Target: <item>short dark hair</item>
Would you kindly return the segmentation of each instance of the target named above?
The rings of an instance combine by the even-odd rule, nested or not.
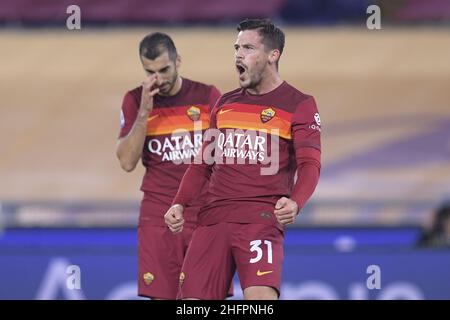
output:
[[[146,35],[141,41],[139,47],[139,52],[140,56],[153,60],[158,57],[166,51],[168,52],[170,60],[175,61],[177,55],[177,51],[174,43],[172,39],[166,34],[157,32]]]
[[[285,37],[284,33],[280,28],[276,26],[268,19],[245,19],[238,24],[237,28],[238,32],[246,30],[252,30],[256,29],[262,38],[262,42],[265,46],[271,50],[276,49],[280,50],[280,56],[283,51],[285,43]]]

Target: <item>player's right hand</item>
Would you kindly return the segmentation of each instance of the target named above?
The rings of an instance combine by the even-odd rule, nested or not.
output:
[[[141,97],[140,110],[147,112],[149,114],[152,112],[153,108],[153,97],[159,92],[159,88],[153,89],[155,88],[153,88],[157,80],[156,75],[149,75],[142,83],[142,93]]]
[[[274,213],[279,223],[283,225],[284,226],[286,226],[295,222],[296,217],[299,213],[299,209],[297,203],[293,200],[285,197],[281,197],[276,203]]]
[[[183,217],[183,213],[184,209],[182,205],[178,204],[176,204],[169,208],[169,209],[164,216],[165,222],[168,226],[168,227],[173,234],[176,234],[181,232],[183,228],[183,225],[185,221]]]

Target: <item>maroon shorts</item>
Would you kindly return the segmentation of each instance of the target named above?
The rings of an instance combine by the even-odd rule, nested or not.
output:
[[[173,235],[167,226],[159,226],[139,225],[138,230],[138,295],[146,297],[164,299],[176,299],[179,286],[180,273],[184,257],[192,235],[194,228],[186,225],[181,233]]]
[[[242,289],[252,286],[266,286],[273,287],[279,294],[280,290],[283,258],[283,251],[284,233],[275,226],[259,224],[250,224],[228,223],[224,222],[208,226],[199,226],[194,232],[182,269],[183,277],[179,298],[193,298],[213,300],[224,299],[235,272],[237,270]]]

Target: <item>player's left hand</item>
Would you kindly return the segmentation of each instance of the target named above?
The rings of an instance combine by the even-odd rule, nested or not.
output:
[[[295,201],[285,197],[281,197],[276,203],[274,213],[279,223],[285,226],[289,224],[295,223],[295,219],[298,214],[298,206],[296,202]]]

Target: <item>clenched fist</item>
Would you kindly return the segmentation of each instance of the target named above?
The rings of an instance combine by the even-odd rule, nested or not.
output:
[[[295,219],[298,213],[298,206],[296,202],[288,198],[284,197],[282,197],[276,202],[274,213],[279,223],[285,226],[289,224],[295,223]]]
[[[184,209],[182,205],[178,204],[176,204],[169,208],[169,209],[164,216],[165,222],[168,226],[170,230],[173,234],[176,234],[182,231],[184,222],[183,213]]]

